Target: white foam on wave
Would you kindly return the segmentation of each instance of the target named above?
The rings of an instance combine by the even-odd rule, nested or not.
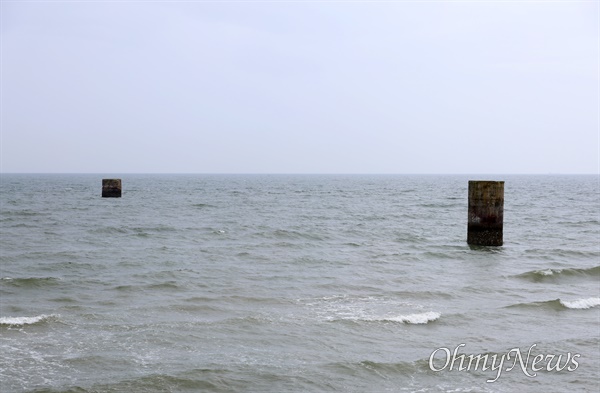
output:
[[[572,301],[566,301],[560,300],[560,303],[566,307],[572,309],[586,309],[598,306],[600,305],[600,297],[590,297],[592,298],[579,299]]]
[[[409,324],[426,324],[430,322],[434,321],[440,318],[441,314],[440,313],[431,311],[432,312],[417,313],[404,315],[394,316],[390,316],[370,318],[361,318],[359,319],[369,321],[392,322],[399,322]],[[350,319],[357,319],[355,318],[347,318]]]
[[[305,303],[317,316],[328,321],[352,321],[360,323],[365,322],[389,322],[411,324],[426,324],[440,318],[440,313],[432,311],[426,312],[425,305],[409,302],[396,298],[392,298],[384,296],[361,296],[335,295],[312,299],[306,299],[311,301]]]
[[[29,325],[41,322],[53,317],[53,315],[47,315],[43,314],[38,316],[32,317],[0,317],[0,325],[18,326]]]
[[[539,270],[534,273],[538,273],[544,276],[549,276],[554,274],[555,272],[555,271],[551,269],[548,269],[544,270]],[[556,273],[560,273],[560,270],[557,270]]]
[[[440,318],[441,314],[436,312],[432,312],[418,313],[406,315],[401,315],[397,317],[389,318],[389,320],[411,324],[425,324],[436,320]]]

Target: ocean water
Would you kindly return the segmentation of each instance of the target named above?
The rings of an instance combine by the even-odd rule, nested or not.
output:
[[[597,392],[600,387],[600,194],[598,176],[495,176],[482,179],[505,181],[504,247],[471,247],[466,244],[468,182],[482,176],[266,175],[122,175],[123,198],[100,198],[102,175],[0,175],[0,392]],[[486,363],[468,365],[478,354]]]

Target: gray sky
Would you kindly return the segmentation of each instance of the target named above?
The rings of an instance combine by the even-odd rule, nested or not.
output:
[[[595,1],[366,2],[226,1],[1,1],[2,60],[1,172],[206,173],[599,173],[599,4]]]

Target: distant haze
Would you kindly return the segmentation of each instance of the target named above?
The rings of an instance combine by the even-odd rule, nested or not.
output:
[[[286,2],[250,1],[246,2],[84,1],[1,1],[2,76],[1,81],[1,172],[198,173],[599,173],[599,3],[595,1],[367,2]]]

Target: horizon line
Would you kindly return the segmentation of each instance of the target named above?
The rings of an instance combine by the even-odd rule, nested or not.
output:
[[[109,171],[105,172],[0,172],[0,175],[64,175],[139,175],[314,175],[336,176],[341,175],[366,175],[383,176],[387,175],[394,176],[436,176],[445,175],[452,176],[483,175],[506,176],[524,175],[527,176],[568,175],[593,175],[600,176],[600,173],[584,172],[523,172],[519,173],[497,172],[461,172],[453,173],[431,172],[422,173],[414,172],[410,173],[392,172],[294,172],[112,172]]]

